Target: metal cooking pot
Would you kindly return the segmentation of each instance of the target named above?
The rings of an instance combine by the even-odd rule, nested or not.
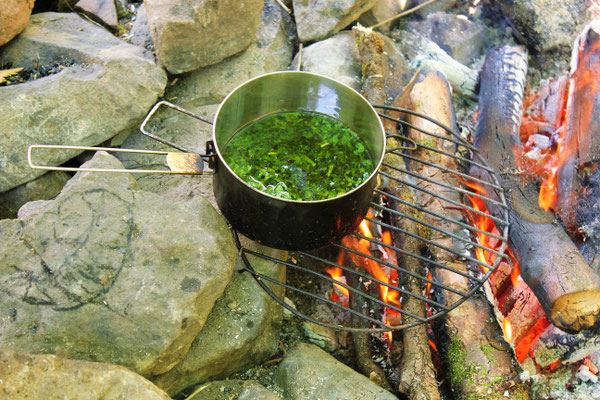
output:
[[[308,250],[318,248],[336,241],[356,229],[368,210],[376,182],[377,173],[384,157],[386,139],[383,126],[376,112],[366,99],[353,89],[335,80],[316,74],[298,71],[285,71],[261,75],[242,84],[232,91],[222,102],[214,119],[212,141],[207,143],[207,155],[183,153],[149,152],[156,154],[166,154],[168,162],[174,173],[202,173],[202,159],[213,169],[213,189],[219,209],[234,229],[254,240],[270,247],[288,250]],[[235,174],[223,158],[221,151],[232,137],[243,127],[267,115],[294,111],[309,111],[328,115],[340,121],[359,135],[367,147],[373,160],[374,170],[361,185],[342,195],[329,199],[313,201],[294,201],[271,196],[252,187]],[[160,105],[166,105],[200,119],[195,114],[166,102],[161,102],[154,107],[142,125],[142,132],[158,140],[180,148],[145,131],[145,124]],[[37,147],[66,147],[62,146],[31,146],[28,156],[32,168],[47,168],[34,165],[31,161],[31,149]],[[127,172],[155,172],[160,173],[165,171],[129,170]],[[60,167],[55,167],[51,169],[80,170]],[[108,149],[114,151],[132,151],[123,149]],[[85,148],[80,146],[67,146],[80,149]]]

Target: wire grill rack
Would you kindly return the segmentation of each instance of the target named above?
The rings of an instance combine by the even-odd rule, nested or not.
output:
[[[374,332],[395,331],[431,321],[451,311],[477,292],[491,275],[505,256],[508,233],[508,211],[504,194],[495,173],[479,155],[477,150],[453,130],[428,117],[406,109],[388,106],[374,107],[410,114],[418,118],[424,118],[448,132],[448,136],[428,132],[406,122],[381,113],[380,117],[394,121],[401,131],[409,128],[416,129],[424,134],[453,144],[454,152],[428,146],[425,140],[415,144],[419,147],[456,160],[457,170],[450,170],[441,162],[436,164],[412,155],[410,151],[397,149],[385,150],[389,156],[401,158],[404,166],[419,163],[442,172],[454,174],[459,180],[475,182],[487,188],[487,195],[478,194],[461,185],[454,186],[419,174],[397,164],[383,163],[378,178],[409,186],[414,191],[435,197],[447,205],[473,215],[484,215],[493,220],[499,234],[484,231],[462,219],[451,218],[432,211],[416,202],[406,201],[381,188],[375,189],[372,205],[373,215],[365,218],[375,232],[386,230],[395,235],[408,235],[419,241],[423,247],[434,246],[459,258],[468,268],[458,269],[436,260],[425,253],[413,253],[385,242],[375,235],[366,235],[358,231],[352,234],[355,239],[369,242],[368,252],[349,247],[343,243],[336,243],[326,248],[308,252],[296,252],[286,259],[278,259],[244,247],[235,231],[234,238],[245,266],[244,271],[252,274],[260,286],[282,306],[297,316],[314,323],[340,330]],[[468,280],[470,289],[466,291],[442,284],[433,275],[419,274],[389,260],[387,254],[396,254],[416,259],[429,270],[443,269]],[[408,219],[427,229],[449,237],[458,245],[447,247],[422,235],[407,232],[389,222],[389,215]],[[411,298],[422,303],[427,310],[424,317],[404,310],[401,305],[381,299],[378,288],[384,286],[388,292],[396,291],[399,299]],[[356,267],[351,260],[361,256],[389,271],[397,271],[399,283],[389,283],[377,278],[367,271]],[[269,260],[286,269],[289,278],[295,276],[295,280],[279,281],[256,271],[251,264],[258,258]],[[272,290],[273,285],[284,287],[286,294],[312,303],[315,309],[326,309],[327,313],[301,313]],[[444,221],[444,229],[392,208],[381,202],[382,198],[394,201]],[[489,215],[455,198],[464,198],[466,194],[498,205],[505,211],[501,217]],[[408,291],[402,281],[409,277],[415,278],[425,287],[430,287],[432,292],[451,294],[452,303],[437,301],[422,290]],[[495,255],[491,264],[481,261],[472,254],[475,247]],[[470,176],[466,173],[472,165],[486,171],[489,180],[484,181]],[[491,248],[480,244],[476,238],[477,234],[492,238],[500,244]],[[345,282],[334,279],[324,270],[331,267],[339,268],[345,276]],[[336,290],[336,286],[348,290],[350,299],[344,300]],[[402,316],[392,323],[382,316],[389,312]],[[438,193],[423,187],[422,182],[444,189]],[[342,258],[336,257],[342,251],[353,256]],[[359,297],[362,302],[351,301]]]

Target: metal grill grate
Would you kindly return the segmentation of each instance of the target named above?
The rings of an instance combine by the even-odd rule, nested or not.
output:
[[[234,237],[245,266],[244,271],[252,274],[261,287],[281,305],[297,316],[317,324],[343,330],[354,331],[382,332],[402,329],[430,321],[447,313],[475,294],[490,276],[505,256],[508,232],[508,213],[505,198],[495,173],[478,154],[477,150],[455,132],[432,119],[409,110],[387,106],[375,106],[388,110],[398,111],[426,119],[450,133],[450,138],[425,131],[407,123],[380,113],[380,117],[394,121],[404,128],[412,128],[432,137],[452,143],[457,151],[453,153],[432,147],[422,143],[415,143],[418,147],[455,159],[460,167],[452,171],[440,163],[436,164],[416,157],[406,150],[390,149],[387,154],[404,160],[403,165],[419,163],[447,174],[452,174],[460,180],[466,180],[483,185],[491,192],[488,196],[475,193],[465,187],[450,185],[418,174],[408,169],[384,163],[379,178],[410,187],[413,191],[437,198],[449,207],[457,208],[472,214],[485,215],[493,220],[500,235],[484,231],[463,220],[454,219],[431,211],[416,202],[408,202],[382,189],[375,189],[372,209],[377,217],[365,217],[375,231],[386,230],[394,234],[407,235],[419,241],[422,246],[434,246],[459,258],[468,268],[460,270],[437,261],[425,254],[415,254],[359,232],[352,233],[355,238],[368,241],[371,248],[380,249],[368,253],[337,243],[328,248],[309,252],[298,252],[288,259],[277,259],[243,247],[235,231]],[[433,276],[421,275],[388,261],[384,253],[387,249],[396,254],[414,258],[431,270],[443,269],[468,280],[470,290],[465,292],[438,282]],[[371,275],[368,271],[357,268],[345,257],[346,262],[335,261],[341,250],[373,261],[384,268],[397,270],[400,285],[387,283]],[[406,218],[423,227],[447,236],[460,245],[453,248],[442,245],[421,235],[416,235],[393,225],[386,220],[385,215]],[[292,293],[296,297],[331,311],[331,315],[342,314],[341,318],[334,320],[328,316],[307,315],[298,311],[270,289],[269,285],[283,286],[288,296]],[[256,271],[252,265],[253,260],[259,258],[270,260],[287,269],[289,275],[300,276],[306,285],[295,282],[280,282]],[[410,297],[422,303],[429,310],[425,317],[418,316],[380,298],[379,291],[373,288],[387,287],[387,292],[396,291],[400,299]],[[466,194],[496,204],[505,209],[502,218],[494,217],[454,199],[447,193],[456,194],[462,199]],[[415,277],[424,286],[430,286],[432,290],[453,295],[454,301],[448,305],[430,298],[427,293],[408,291],[402,284],[402,278]],[[392,208],[381,202],[382,197],[394,201],[444,221],[447,228],[443,229]],[[335,291],[335,284],[350,291],[348,305],[333,299],[330,292]],[[502,243],[496,250],[482,245],[473,237],[477,234],[485,235]],[[478,260],[471,252],[476,247],[497,256],[491,264]],[[473,165],[488,172],[490,182],[474,178],[465,173]],[[336,281],[324,271],[328,267],[340,268],[346,278],[346,283]],[[381,320],[385,312],[392,312],[402,316],[392,324]],[[423,181],[443,190],[445,196],[420,186]],[[354,306],[352,299],[359,296],[367,308]]]

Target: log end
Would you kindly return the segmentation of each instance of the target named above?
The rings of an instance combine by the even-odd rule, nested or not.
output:
[[[551,309],[551,322],[559,328],[569,333],[576,333],[582,330],[588,330],[593,328],[600,329],[600,289],[593,289],[564,295],[555,301]]]

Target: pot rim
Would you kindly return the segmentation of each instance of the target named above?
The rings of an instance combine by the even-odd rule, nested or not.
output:
[[[221,164],[232,174],[236,179],[248,188],[259,194],[285,203],[308,204],[327,202],[347,196],[361,189],[370,182],[377,174],[383,162],[385,151],[386,136],[384,127],[376,111],[370,103],[357,91],[351,87],[337,80],[321,74],[303,71],[277,71],[260,75],[246,81],[234,88],[223,100],[220,104],[215,115],[212,126],[212,138],[214,145],[215,151]],[[283,74],[295,74],[312,76],[331,81],[337,84],[345,87],[355,93],[358,97],[359,101],[363,101],[367,105],[367,109],[375,115],[377,121],[384,145],[378,160],[370,175],[358,186],[337,196],[318,200],[292,200],[274,196],[255,188],[247,183],[232,170],[224,159],[220,151],[220,147],[216,137],[216,127],[222,108],[227,101],[233,94],[246,85],[256,80],[272,75],[280,75]]]

